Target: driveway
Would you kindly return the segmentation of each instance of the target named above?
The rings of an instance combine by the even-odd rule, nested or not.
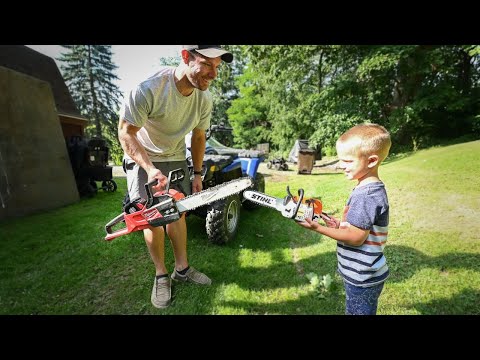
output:
[[[124,171],[123,170],[122,166],[115,166],[114,164],[112,171],[112,176],[115,177],[126,177],[126,175]]]

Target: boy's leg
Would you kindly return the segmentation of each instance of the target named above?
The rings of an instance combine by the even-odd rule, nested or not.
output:
[[[376,315],[379,297],[383,289],[384,283],[379,284],[371,287],[364,288],[355,286],[348,283],[344,281],[345,290],[346,294],[346,304],[345,315]]]

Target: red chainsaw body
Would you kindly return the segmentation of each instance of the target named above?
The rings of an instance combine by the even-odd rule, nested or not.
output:
[[[154,205],[149,208],[145,208],[145,202],[137,202],[136,207],[140,210],[130,213],[123,212],[123,214],[110,222],[107,226],[107,235],[104,240],[110,241],[117,237],[128,234],[132,232],[138,231],[149,228],[163,225],[164,215],[158,205]],[[154,198],[160,199],[161,204],[169,200],[174,207],[174,201],[177,201],[185,197],[183,193],[173,189],[169,189],[168,193],[161,191],[154,194]],[[123,221],[125,222],[125,228],[113,232],[109,231],[116,224],[117,224]]]

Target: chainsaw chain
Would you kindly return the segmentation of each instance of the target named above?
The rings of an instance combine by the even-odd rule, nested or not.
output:
[[[201,196],[206,193],[217,191],[219,189],[229,185],[230,184],[238,182],[245,179],[247,177],[243,177],[241,178],[235,179],[215,186],[190,195],[180,200],[181,201],[186,200],[193,197]],[[216,201],[222,200],[228,197],[234,195],[232,194],[231,194],[215,200]],[[207,204],[200,205],[199,203],[199,205],[192,208],[188,211],[194,210]],[[241,190],[234,194],[237,194],[242,191],[249,189],[247,188]],[[252,183],[249,188],[253,188],[254,183],[251,179]]]

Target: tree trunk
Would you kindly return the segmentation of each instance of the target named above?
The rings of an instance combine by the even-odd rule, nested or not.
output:
[[[100,118],[98,111],[99,108],[95,90],[94,85],[94,80],[92,72],[91,47],[92,46],[88,46],[88,74],[89,78],[90,90],[92,98],[93,106],[94,120],[96,129],[95,134],[96,132],[96,137],[101,138],[102,138],[102,132]]]

